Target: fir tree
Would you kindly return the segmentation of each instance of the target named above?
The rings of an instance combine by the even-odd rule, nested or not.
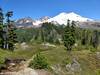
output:
[[[65,27],[63,39],[64,43],[64,45],[67,49],[69,51],[73,50],[72,49],[72,47],[75,43],[75,32],[74,28],[75,30],[74,23],[72,21],[72,26],[70,25],[70,21],[69,19],[66,27]]]
[[[45,29],[41,28],[41,39],[44,44],[45,42],[44,30]]]
[[[86,45],[88,42],[88,36],[87,31],[88,30],[84,29],[82,35],[81,43],[82,45]]]
[[[72,21],[71,26],[71,33],[73,37],[73,39],[76,39],[75,35],[76,37],[76,26],[75,21]],[[73,40],[73,45],[75,42],[75,40]]]
[[[93,47],[97,49],[99,43],[99,39],[98,32],[99,31],[95,30],[92,38],[92,43]]]
[[[13,51],[14,49],[14,45],[17,41],[17,37],[15,32],[16,28],[15,29],[14,22],[12,20],[11,22],[9,18],[13,15],[13,14],[12,10],[11,12],[9,12],[6,14],[7,18],[8,25],[7,26],[7,41],[8,47],[6,48]]]
[[[3,33],[3,12],[1,8],[0,9],[0,48],[3,48],[4,44]]]

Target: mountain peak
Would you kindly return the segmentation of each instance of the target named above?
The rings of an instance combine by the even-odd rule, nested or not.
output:
[[[63,12],[58,15],[72,15],[77,16],[75,15],[79,16],[81,15],[79,15],[74,12]]]
[[[45,22],[49,19],[51,18],[49,16],[45,16],[39,19],[44,22]]]
[[[76,16],[81,16],[73,12],[69,12],[68,14],[67,12],[67,15]]]
[[[84,22],[89,21],[94,21],[92,19],[86,18],[79,15],[73,12],[65,13],[67,12],[63,12],[54,17],[48,20],[49,22],[53,22],[51,21],[55,22],[54,21],[59,23],[60,24],[65,24],[66,26],[67,23],[68,18],[69,20],[74,21]]]
[[[24,25],[28,26],[26,25],[30,24],[30,26],[34,26],[38,27],[39,26],[43,23],[47,22],[51,22],[55,24],[58,24],[63,25],[61,24],[67,25],[67,20],[79,22],[82,22],[95,21],[93,20],[79,15],[74,12],[63,12],[61,13],[56,16],[51,18],[47,16],[45,16],[37,20],[34,20],[29,17],[20,19],[17,21],[17,24]]]

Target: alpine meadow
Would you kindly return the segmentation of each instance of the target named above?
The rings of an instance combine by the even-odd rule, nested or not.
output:
[[[74,0],[76,1],[70,0],[54,0],[47,0],[19,0],[1,0],[0,3],[0,75],[100,75],[100,11],[98,8],[100,5],[100,1],[98,0],[83,0],[85,1],[79,0]]]

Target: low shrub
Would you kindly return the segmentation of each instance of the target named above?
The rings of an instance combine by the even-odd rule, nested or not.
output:
[[[29,67],[37,69],[45,69],[49,68],[49,64],[47,63],[47,59],[39,53],[38,53],[31,62],[29,66]]]

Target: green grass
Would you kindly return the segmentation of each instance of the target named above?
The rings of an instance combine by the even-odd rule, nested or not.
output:
[[[46,57],[48,62],[51,66],[55,65],[60,64],[62,68],[62,71],[63,69],[65,73],[66,72],[65,70],[65,66],[63,65],[65,65],[64,61],[67,61],[69,63],[71,62],[73,57],[76,58],[77,58],[77,59],[81,66],[82,70],[81,74],[78,75],[98,75],[95,73],[99,73],[100,66],[99,63],[100,65],[100,60],[96,59],[96,57],[95,52],[92,52],[88,50],[82,50],[78,51],[80,50],[77,51],[76,49],[74,50],[69,54],[66,50],[64,46],[60,45],[61,46],[57,45],[56,47],[46,47],[39,44],[31,44],[29,49],[23,50],[19,47],[13,52],[12,52],[5,50],[1,50],[0,48],[0,64],[1,64],[3,63],[5,58],[7,57],[14,58],[23,58],[28,59],[30,58],[35,54],[39,52],[44,56],[45,56],[45,59]],[[66,60],[69,58],[71,60]]]
[[[21,50],[12,52],[5,50],[0,50],[0,60],[1,66],[4,62],[6,57],[7,58],[23,58],[27,59],[31,58],[31,57],[34,53],[31,49],[30,51],[26,50]]]
[[[49,47],[45,47],[41,45],[37,44],[39,45],[35,44],[32,44],[34,45],[29,45],[29,48],[28,48],[24,50],[18,45],[17,48],[18,49],[16,49],[12,52],[13,51],[4,50],[0,49],[0,64],[2,64],[5,60],[5,58],[23,58],[27,60],[29,59],[35,54],[42,51],[46,51],[53,48]]]
[[[0,48],[0,67],[4,62],[6,57],[8,57],[8,55],[12,54],[8,51],[2,50]]]
[[[63,61],[65,61],[65,60],[69,62],[71,62],[72,58],[77,58],[77,59],[80,64],[82,68],[82,70],[81,75],[96,75],[96,72],[94,72],[98,69],[100,69],[100,66],[98,66],[100,63],[99,64],[100,60],[96,59],[95,53],[92,52],[88,50],[74,51],[71,52],[71,54],[68,53],[63,46],[57,46],[57,48],[53,48],[52,50],[44,51],[46,52],[41,52],[48,60],[48,62],[52,65],[61,64],[59,65],[64,65]],[[70,61],[66,59],[68,59],[69,57]],[[62,69],[64,70],[64,66]]]
[[[66,50],[62,49],[64,48],[60,46],[61,47],[57,47],[43,52],[41,52],[48,60],[50,64],[54,64],[53,65],[58,63],[58,64],[62,63],[63,60],[67,57],[67,53]]]
[[[16,48],[15,51],[11,52],[13,51],[4,50],[0,49],[0,64],[1,66],[4,62],[6,57],[7,58],[22,58],[26,59],[26,60],[31,58],[31,57],[40,50],[38,48],[40,47],[34,46],[31,47],[30,45],[30,48],[25,50],[22,50],[21,47],[18,46],[17,50]]]

